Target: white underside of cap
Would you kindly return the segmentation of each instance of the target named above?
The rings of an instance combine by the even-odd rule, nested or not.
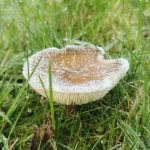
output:
[[[103,98],[112,88],[117,85],[120,80],[121,79],[125,76],[129,68],[129,64],[127,60],[123,58],[122,58],[114,60],[109,60],[113,62],[116,61],[121,64],[121,66],[115,70],[111,72],[105,78],[101,80],[95,80],[75,85],[76,84],[72,84],[58,80],[55,76],[52,76],[54,101],[58,103],[70,105],[71,104],[79,104],[77,105],[83,104]],[[29,73],[31,73],[39,60],[41,57],[41,59],[32,77],[30,78],[29,83],[30,86],[41,95],[45,96],[45,93],[43,88],[39,79],[39,75],[40,76],[45,86],[46,90],[47,94],[49,90],[49,88],[48,73],[46,76],[46,74],[42,72],[42,67],[40,66],[46,65],[43,63],[50,63],[48,62],[44,62],[44,58],[42,58],[42,56],[48,53],[64,53],[65,49],[49,48],[30,56],[29,61]],[[24,65],[23,70],[23,74],[26,79],[28,79],[28,68],[27,61]],[[69,47],[73,48],[71,49],[77,50],[81,48],[81,46],[76,46],[74,45]],[[104,60],[103,59],[103,56],[100,55],[100,59]],[[34,64],[34,65],[31,64],[35,63]]]

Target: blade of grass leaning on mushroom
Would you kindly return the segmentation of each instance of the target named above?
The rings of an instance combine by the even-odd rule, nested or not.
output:
[[[29,59],[29,74],[33,70],[37,62],[41,57],[41,60],[29,82],[29,85],[38,93],[46,97],[45,91],[39,79],[39,74],[41,79],[44,84],[47,94],[49,90],[48,79],[48,68],[49,62],[52,62],[52,80],[53,90],[54,102],[67,105],[79,105],[88,103],[103,98],[111,89],[115,87],[118,83],[126,74],[129,68],[129,64],[127,59],[123,58],[115,59],[104,59],[103,55],[100,52],[96,47],[81,46],[73,45],[68,45],[62,49],[54,48],[48,48],[37,53],[33,55]],[[26,79],[28,79],[28,66],[26,61],[23,68],[23,74]]]

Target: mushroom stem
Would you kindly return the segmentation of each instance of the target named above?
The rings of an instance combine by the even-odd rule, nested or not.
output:
[[[68,116],[72,116],[75,112],[75,105],[71,104],[72,105],[68,105],[64,106],[66,107],[66,112]]]

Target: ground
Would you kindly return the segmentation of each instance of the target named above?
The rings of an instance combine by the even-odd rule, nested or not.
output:
[[[103,47],[110,50],[106,53],[106,58],[115,58],[124,57],[128,59],[130,63],[130,68],[126,77],[110,92],[102,99],[95,102],[80,106],[77,106],[75,114],[70,117],[67,116],[65,106],[54,103],[55,125],[56,123],[55,134],[55,142],[59,150],[128,150],[137,150],[150,149],[150,71],[150,0],[66,0],[62,1],[42,0],[31,0],[1,0],[0,3],[0,146],[3,150],[14,149],[26,150],[30,149],[32,139],[36,126],[41,126],[46,116],[50,110],[49,102],[31,89],[24,80],[22,73],[23,64],[28,56],[42,49],[49,47],[61,47],[67,44],[62,40],[66,37],[70,39],[76,39],[89,42]]]

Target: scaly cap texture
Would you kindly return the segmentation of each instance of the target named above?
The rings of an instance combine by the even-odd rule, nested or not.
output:
[[[55,48],[49,48],[36,53],[29,58],[28,63],[26,61],[23,68],[23,74],[26,79],[28,79],[28,70],[30,75],[31,71],[32,72],[39,60],[40,61],[34,73],[29,81],[29,85],[36,91],[41,95],[46,96],[43,88],[39,79],[39,76],[44,84],[47,94],[49,90],[48,68],[49,62],[50,62],[52,66],[52,76],[54,101],[58,103],[69,105],[72,104],[77,104],[79,105],[94,101],[103,98],[111,89],[115,87],[118,83],[126,74],[129,68],[129,64],[127,59],[123,58],[115,59],[104,59],[102,54],[95,48],[88,47],[84,46],[71,45],[67,45],[66,47],[61,49]],[[29,68],[27,67],[29,62]]]

